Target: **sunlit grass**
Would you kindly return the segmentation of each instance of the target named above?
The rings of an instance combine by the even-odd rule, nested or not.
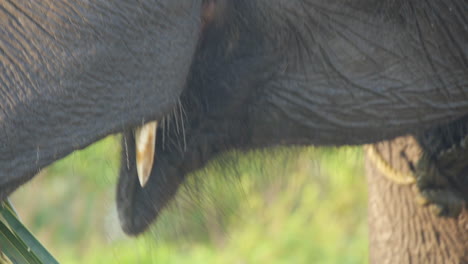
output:
[[[230,153],[189,178],[187,187],[182,189],[177,198],[163,214],[158,222],[146,236],[137,239],[125,237],[121,232],[115,214],[114,192],[118,170],[118,146],[116,138],[110,137],[83,151],[74,154],[44,171],[43,175],[15,194],[14,202],[25,223],[62,263],[255,263],[367,263],[366,185],[363,175],[363,165],[360,148],[328,149],[319,150],[311,148],[280,149],[252,152],[242,156],[238,153]]]

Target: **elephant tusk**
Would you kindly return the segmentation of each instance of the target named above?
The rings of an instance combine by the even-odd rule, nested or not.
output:
[[[141,186],[144,187],[148,181],[150,176],[153,165],[155,153],[155,148],[157,125],[158,125],[157,121],[153,121],[146,124],[141,127],[137,128],[134,132],[135,136],[136,154],[136,163],[138,178]]]

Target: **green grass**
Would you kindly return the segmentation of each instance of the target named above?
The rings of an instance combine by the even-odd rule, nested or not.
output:
[[[362,154],[360,148],[328,149],[300,148],[280,148],[269,151],[258,151],[245,154],[229,153],[189,178],[186,187],[182,189],[177,198],[163,214],[155,226],[144,236],[137,239],[128,238],[121,233],[115,214],[114,192],[118,170],[119,149],[116,137],[110,137],[85,150],[75,153],[47,169],[38,177],[14,195],[13,201],[23,221],[61,263],[279,263],[367,263],[368,250],[366,217],[367,193],[363,170]]]

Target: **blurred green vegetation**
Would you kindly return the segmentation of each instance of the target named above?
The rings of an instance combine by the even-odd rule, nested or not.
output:
[[[358,148],[324,149],[306,148],[283,148],[245,153],[230,153],[211,163],[207,168],[192,175],[179,193],[176,199],[147,234],[138,238],[130,238],[122,234],[116,214],[114,196],[117,179],[120,148],[118,144],[118,137],[111,136],[84,150],[74,153],[41,172],[35,179],[13,195],[12,200],[23,222],[61,263],[204,263],[228,264],[273,263],[368,263],[368,246],[366,217],[367,193],[363,169],[362,150]]]

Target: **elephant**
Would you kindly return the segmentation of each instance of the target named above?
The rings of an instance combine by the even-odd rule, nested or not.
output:
[[[135,235],[145,231],[174,196],[188,174],[204,166],[208,161],[229,150],[243,151],[280,145],[336,146],[370,144],[408,134],[415,135],[423,147],[424,159],[415,168],[419,186],[427,199],[440,207],[440,214],[455,216],[466,199],[467,178],[463,173],[463,161],[456,160],[461,165],[453,167],[453,156],[444,156],[447,150],[459,145],[455,152],[463,154],[466,131],[464,126],[468,111],[468,6],[464,0],[437,1],[385,0],[146,0],[131,1],[121,0],[56,1],[0,0],[0,198],[4,199],[19,186],[32,178],[38,171],[75,150],[84,148],[109,134],[122,133],[122,159],[116,200],[122,228],[128,234]],[[446,166],[457,170],[445,175]]]

